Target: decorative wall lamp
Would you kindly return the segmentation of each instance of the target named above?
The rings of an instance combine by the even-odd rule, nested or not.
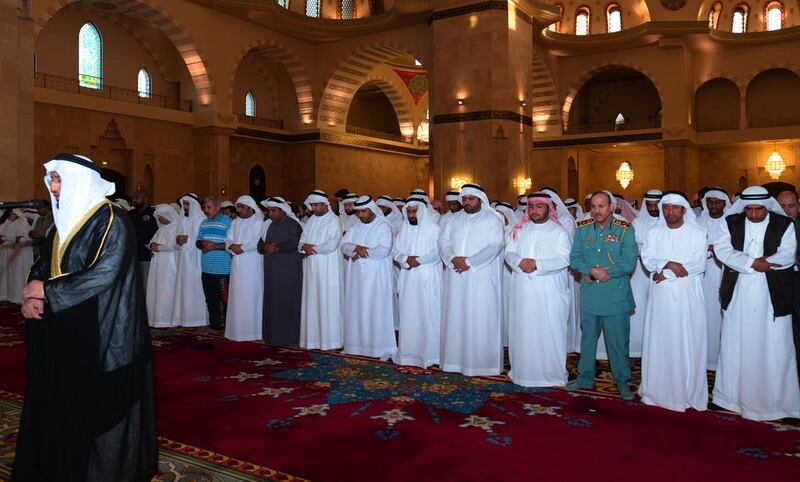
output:
[[[634,177],[634,172],[631,163],[628,161],[623,161],[620,165],[615,174],[615,178],[620,184],[623,189],[626,189]]]
[[[765,169],[769,174],[772,179],[777,180],[779,179],[781,174],[785,171],[786,167],[785,161],[781,155],[777,150],[773,150],[766,162]]]
[[[463,106],[465,103],[466,98],[459,98],[457,99],[457,103],[459,106]]]
[[[421,143],[429,143],[429,111],[426,111],[426,118],[418,125],[416,134],[417,140]]]
[[[469,179],[462,177],[451,177],[450,182],[450,189],[453,190],[460,190],[463,185],[469,183]]]
[[[525,194],[532,186],[532,181],[530,177],[525,178],[519,177],[512,180],[512,186],[516,188],[519,195]]]

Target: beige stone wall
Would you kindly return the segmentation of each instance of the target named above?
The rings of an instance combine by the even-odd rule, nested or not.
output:
[[[308,189],[315,187],[325,190],[330,196],[339,189],[344,188],[359,194],[368,194],[374,197],[386,194],[395,197],[406,197],[413,188],[420,187],[426,188],[427,177],[422,174],[424,160],[414,156],[370,150],[324,143],[318,143],[316,147],[316,184]]]
[[[35,113],[35,157],[36,161],[34,186],[37,197],[46,196],[45,185],[40,181],[43,174],[42,163],[59,153],[64,152],[85,155],[100,163],[107,162],[103,167],[115,170],[127,178],[127,188],[129,195],[138,184],[146,185],[145,166],[149,164],[153,167],[155,189],[150,198],[155,202],[171,202],[180,194],[198,189],[194,179],[193,145],[191,127],[187,125],[137,117],[36,102]],[[123,140],[119,145],[102,139],[113,119]]]

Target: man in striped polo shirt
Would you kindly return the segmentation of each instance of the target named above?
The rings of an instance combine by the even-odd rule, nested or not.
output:
[[[209,325],[214,330],[222,330],[220,310],[227,310],[226,302],[223,298],[223,292],[227,291],[231,267],[231,256],[226,250],[225,241],[232,222],[230,218],[221,212],[220,199],[210,196],[203,201],[203,210],[208,218],[201,223],[196,244],[197,248],[202,250],[201,264],[203,289],[209,314]]]

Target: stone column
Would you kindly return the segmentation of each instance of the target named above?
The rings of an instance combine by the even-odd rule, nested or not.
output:
[[[699,161],[697,149],[693,143],[686,141],[664,141],[664,176],[666,189],[671,190],[679,190],[685,193],[690,200],[699,188]]]
[[[435,195],[438,199],[449,189],[451,178],[457,177],[481,184],[492,199],[513,200],[517,193],[511,182],[518,177],[529,178],[532,135],[531,109],[533,45],[532,33],[534,28],[533,2],[524,0],[520,2],[503,1],[448,3],[448,8],[435,11],[431,17],[433,61],[430,70],[431,161]]]
[[[230,138],[234,131],[228,127],[210,126],[208,127],[200,127],[193,129],[194,143],[194,182],[196,186],[198,196],[214,195],[223,198],[230,197]]]
[[[41,182],[42,166],[35,167],[33,156],[34,138],[33,117],[34,113],[33,94],[33,23],[27,16],[27,7],[21,10],[19,0],[0,0],[0,113],[0,169],[4,173],[0,178],[0,200],[17,200],[28,199],[34,196],[35,182]]]

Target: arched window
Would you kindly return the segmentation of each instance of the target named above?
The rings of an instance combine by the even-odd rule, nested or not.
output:
[[[742,33],[746,32],[747,27],[748,7],[744,4],[737,6],[734,10],[732,18],[732,33]]]
[[[138,96],[144,98],[150,98],[152,93],[151,87],[151,77],[149,73],[145,67],[142,67],[138,73],[137,80],[137,84]]]
[[[558,21],[553,23],[548,26],[548,30],[554,32],[561,32],[561,28],[563,17],[564,12],[563,5],[559,4],[556,4],[557,8],[558,6],[560,16]]]
[[[338,13],[340,19],[345,19],[347,20],[356,18],[356,5],[355,0],[339,0],[338,5],[339,12]]]
[[[94,25],[90,23],[86,23],[81,28],[79,32],[79,47],[78,51],[79,81],[79,86],[95,89],[102,89],[103,48],[100,33]]]
[[[774,1],[767,4],[765,16],[765,31],[775,31],[783,28],[784,14],[784,8],[782,2]]]
[[[251,117],[256,117],[256,100],[254,95],[251,91],[247,91],[245,98],[245,115]]]
[[[621,8],[616,4],[610,4],[607,9],[607,29],[608,33],[619,32],[622,28],[622,23]]]
[[[321,14],[321,0],[306,0],[306,15],[310,17],[314,17],[318,18]]]
[[[289,0],[277,0],[278,5],[284,8],[289,8]]]
[[[708,19],[709,29],[717,29],[718,23],[722,8],[721,2],[715,2],[709,10]]]
[[[588,35],[590,32],[590,9],[585,6],[580,8],[576,11],[575,22],[575,35]]]

